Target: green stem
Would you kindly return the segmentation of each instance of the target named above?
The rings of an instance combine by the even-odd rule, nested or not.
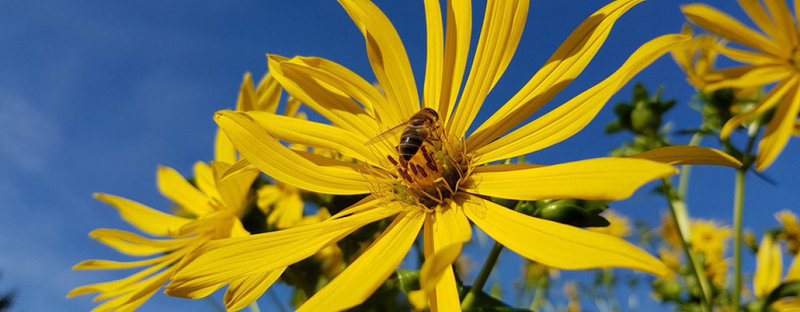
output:
[[[504,246],[496,242],[495,242],[478,276],[469,291],[464,298],[461,305],[462,310],[465,310],[471,307],[474,302],[476,297],[484,286],[492,270],[496,263]]]
[[[746,169],[737,171],[734,204],[734,233],[735,231],[734,256],[735,261],[734,270],[734,279],[733,306],[737,312],[740,308],[740,302],[742,282],[742,233],[743,223],[744,203],[745,181]]]
[[[251,311],[252,312],[261,312],[260,308],[257,303],[258,302],[253,302],[249,307]]]
[[[705,268],[692,250],[691,242],[690,221],[685,203],[681,198],[673,196],[673,188],[668,180],[663,181],[667,193],[670,210],[677,227],[680,238],[683,251],[689,262],[693,274],[698,281],[702,293],[701,300],[701,307],[702,311],[711,311],[711,303],[712,299],[711,286],[705,272]]]
[[[749,139],[742,160],[743,166],[737,171],[735,189],[733,213],[734,229],[734,283],[733,296],[732,300],[735,311],[739,311],[741,307],[742,271],[742,256],[743,234],[744,203],[746,175],[754,160],[752,153],[754,148],[754,144],[762,125],[757,121],[750,125],[748,132]]]
[[[678,191],[677,195],[681,200],[686,201],[688,190],[688,182],[691,174],[692,166],[686,165],[681,168],[678,186]],[[696,132],[692,137],[687,146],[699,146],[703,139],[704,135],[700,132]]]

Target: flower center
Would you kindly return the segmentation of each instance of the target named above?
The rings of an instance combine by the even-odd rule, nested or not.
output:
[[[404,155],[388,155],[387,158],[391,163],[396,173],[395,178],[391,183],[391,187],[387,188],[390,199],[407,205],[418,206],[430,210],[440,207],[445,207],[464,186],[469,175],[470,161],[464,150],[463,145],[460,140],[451,140],[444,137],[438,139],[429,139],[422,141],[417,151],[409,158],[403,158]]]

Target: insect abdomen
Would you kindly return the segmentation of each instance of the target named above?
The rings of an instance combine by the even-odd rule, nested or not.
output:
[[[402,134],[400,142],[398,146],[398,152],[400,156],[404,161],[408,161],[417,153],[425,138],[413,128],[409,128]]]

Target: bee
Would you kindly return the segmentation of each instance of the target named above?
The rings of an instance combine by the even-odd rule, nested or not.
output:
[[[421,149],[425,151],[423,143],[427,141],[438,140],[439,120],[439,116],[437,112],[430,108],[424,108],[410,117],[409,120],[398,125],[384,132],[370,140],[365,144],[370,145],[391,136],[400,130],[403,130],[399,142],[395,147],[398,153],[400,165],[407,167],[409,162]],[[390,161],[395,162],[390,156]],[[427,160],[430,156],[425,155]]]

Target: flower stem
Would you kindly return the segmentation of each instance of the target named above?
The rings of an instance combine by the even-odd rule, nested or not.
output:
[[[753,164],[754,158],[752,154],[755,142],[761,127],[760,122],[756,121],[751,124],[748,129],[748,135],[749,139],[747,143],[746,149],[742,157],[742,167],[737,171],[735,189],[733,213],[734,229],[734,281],[733,298],[732,302],[735,311],[739,311],[741,307],[742,269],[743,222],[746,173]]]
[[[679,198],[685,202],[688,191],[688,182],[691,174],[692,166],[686,165],[681,168],[681,172],[679,177],[678,190],[677,194]],[[696,132],[692,137],[687,146],[699,146],[702,141],[704,134],[700,132]]]
[[[492,270],[496,263],[503,248],[503,246],[497,242],[495,242],[483,266],[471,288],[464,298],[461,305],[462,310],[465,310],[472,306],[478,293],[482,290]]]
[[[673,190],[669,181],[664,179],[664,185],[668,195],[668,201],[671,213],[677,227],[681,242],[685,255],[690,263],[693,275],[698,280],[702,295],[701,298],[701,311],[711,311],[711,300],[712,296],[710,283],[705,272],[705,267],[699,260],[696,255],[692,250],[691,242],[690,221],[685,201],[682,197],[673,195]],[[682,184],[688,180],[680,179]]]
[[[260,308],[257,303],[258,302],[255,302],[249,306],[250,311],[253,312],[261,312]]]

